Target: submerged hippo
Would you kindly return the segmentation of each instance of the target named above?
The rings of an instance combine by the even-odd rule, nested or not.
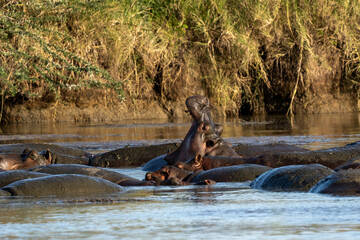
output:
[[[71,174],[62,174],[60,175],[53,175],[17,181],[10,184],[0,189],[4,194],[4,191],[10,193],[9,195],[16,196],[36,196],[34,197],[43,196],[80,196],[98,194],[105,194],[118,193],[123,191],[123,188],[120,186],[107,180],[83,175]]]
[[[78,174],[105,179],[112,182],[122,186],[145,186],[152,185],[150,182],[142,181],[124,174],[109,170],[101,168],[81,165],[73,164],[55,164],[44,166],[39,166],[29,169],[29,171],[40,173],[53,174],[51,175],[66,174]]]
[[[241,182],[252,181],[260,175],[272,169],[270,167],[254,164],[242,164],[240,165],[214,168],[206,171],[200,171],[197,175],[193,177],[192,181],[202,181],[206,179],[212,180],[216,182]]]
[[[215,156],[217,157],[211,156],[202,156],[198,154],[193,158],[192,158],[185,162],[177,162],[173,165],[184,170],[195,172],[193,171],[204,170],[209,170],[215,168],[242,164],[246,163],[243,157],[231,157]]]
[[[337,195],[356,195],[360,194],[360,169],[350,169],[348,170],[341,170],[333,174],[328,176],[320,181],[315,185],[311,188],[309,192],[314,193],[334,194]]]
[[[215,181],[213,181],[209,179],[204,179],[197,181],[193,181],[193,179],[196,175],[200,173],[200,171],[196,173],[191,172],[168,165],[164,166],[160,169],[156,171],[146,173],[145,177],[145,181],[149,181],[154,182],[158,185],[187,185],[191,184],[198,185],[208,185],[215,184]]]
[[[39,165],[47,165],[51,163],[52,161],[52,155],[49,150],[44,151],[42,152],[38,152],[34,150],[26,149],[20,154],[14,153],[9,153],[1,154],[0,157],[0,168],[4,170],[5,170],[28,169]]]
[[[312,187],[320,180],[334,173],[334,171],[327,167],[323,166],[319,164],[309,164],[305,165],[293,165],[276,168],[264,173],[257,178],[249,185],[253,188],[257,188],[272,191],[308,191]]]
[[[50,174],[43,173],[33,172],[26,170],[15,170],[11,171],[8,171],[0,172],[0,187],[3,187],[17,181],[25,179],[37,178],[40,177],[47,176]]]
[[[340,165],[333,170],[337,171],[351,169],[360,169],[360,156],[353,158],[348,161],[345,163]]]

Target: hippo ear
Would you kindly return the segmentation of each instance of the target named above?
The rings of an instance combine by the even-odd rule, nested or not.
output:
[[[32,151],[28,148],[25,148],[23,152],[21,153],[26,154],[27,154],[31,152]]]
[[[52,155],[50,151],[50,149],[47,149],[45,153],[44,152],[44,156],[48,161],[50,164],[52,161]]]
[[[202,161],[202,156],[199,154],[198,153],[195,157],[195,163],[200,164]]]
[[[152,178],[152,174],[149,172],[147,172],[145,176],[145,182],[147,180],[151,180]]]
[[[27,158],[28,154],[32,151],[28,148],[24,149],[24,150],[21,154],[20,156],[22,160],[23,159]]]

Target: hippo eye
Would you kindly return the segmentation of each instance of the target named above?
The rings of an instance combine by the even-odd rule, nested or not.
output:
[[[206,146],[210,148],[214,146],[215,145],[214,141],[210,140],[206,141]]]

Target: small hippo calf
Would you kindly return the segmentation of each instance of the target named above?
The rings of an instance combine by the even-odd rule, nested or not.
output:
[[[145,177],[145,181],[149,181],[154,182],[159,185],[187,185],[191,184],[198,185],[210,185],[215,184],[215,181],[214,181],[207,179],[195,182],[191,180],[201,171],[195,173],[174,167],[175,166],[165,165],[167,166],[163,166],[160,170],[146,173]]]

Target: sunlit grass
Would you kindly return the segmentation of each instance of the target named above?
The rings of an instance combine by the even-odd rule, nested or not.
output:
[[[143,0],[87,0],[77,1],[55,0],[51,1],[31,0],[8,1],[0,0],[0,80],[2,105],[9,98],[41,99],[45,95],[53,95],[60,102],[65,91],[90,88],[108,88],[116,92],[119,101],[151,101],[156,99],[162,102],[183,100],[186,96],[200,92],[195,86],[202,89],[225,114],[237,115],[245,102],[248,106],[248,112],[264,112],[264,91],[278,94],[291,113],[297,98],[310,96],[311,87],[315,82],[309,62],[315,61],[324,72],[330,72],[332,61],[339,62],[342,68],[341,91],[358,92],[360,81],[360,1],[340,0],[335,1],[283,0],[244,1],[228,0]],[[339,59],[331,60],[335,56]]]

